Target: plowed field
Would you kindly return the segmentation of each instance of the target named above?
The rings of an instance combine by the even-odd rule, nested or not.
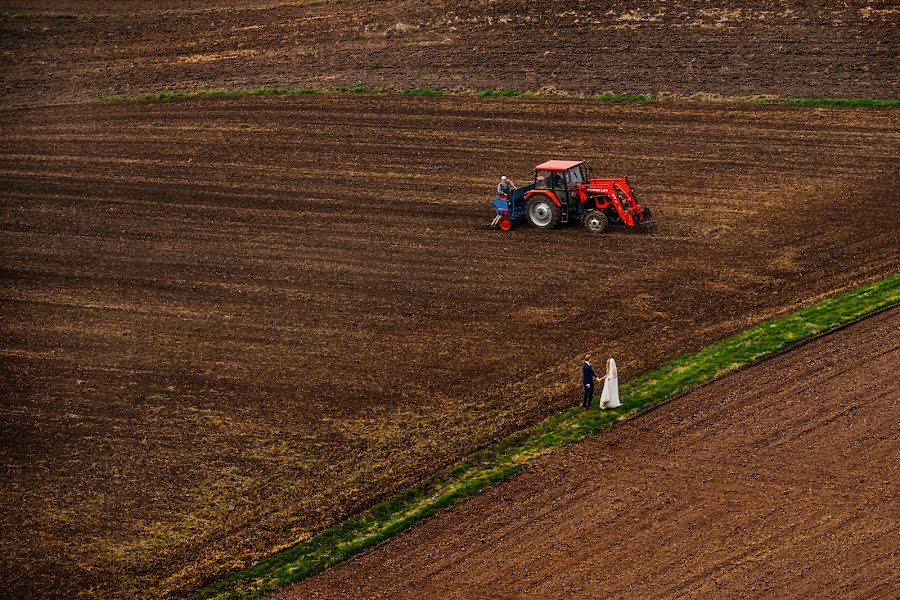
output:
[[[30,10],[37,16],[0,19],[0,106],[13,106],[94,100],[107,95],[176,90],[270,86],[332,87],[357,84],[405,87],[552,89],[580,92],[624,92],[693,94],[861,97],[894,98],[900,96],[900,12],[892,0],[852,0],[847,2],[649,1],[587,3],[577,0],[538,2],[531,0],[463,0],[452,3],[417,0],[304,1],[296,2],[199,0],[148,2],[108,0],[0,0],[2,6]]]
[[[900,309],[895,309],[786,354],[718,381],[646,415],[550,457],[513,480],[440,515],[366,555],[277,595],[278,600],[340,598],[375,599],[568,598],[895,598],[900,596],[897,507],[900,477]]]
[[[699,105],[602,105],[590,102],[341,95],[94,105],[3,111],[0,145],[0,337],[2,352],[2,590],[64,596],[86,589],[104,597],[141,589],[144,596],[176,591],[304,537],[523,424],[578,401],[578,356],[588,349],[616,355],[624,378],[779,313],[900,270],[897,199],[900,132],[897,112]],[[641,199],[665,218],[656,233],[591,236],[581,230],[490,232],[488,198],[501,172],[522,182],[534,164],[549,157],[584,157],[608,175],[629,175]]]

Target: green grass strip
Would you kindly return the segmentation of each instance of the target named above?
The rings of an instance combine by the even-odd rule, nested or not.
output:
[[[342,93],[378,94],[384,93],[388,90],[381,86],[376,86],[372,87],[361,85],[355,86],[346,86],[338,88],[335,91]]]
[[[444,94],[444,91],[440,89],[430,88],[408,88],[404,89],[398,89],[399,93],[408,95],[427,96],[440,96]]]
[[[482,89],[474,91],[474,95],[478,97],[513,97],[521,95],[519,91],[512,89]]]
[[[420,521],[519,472],[536,457],[604,430],[616,422],[631,418],[727,373],[752,364],[798,343],[900,302],[900,277],[899,273],[887,278],[756,326],[740,334],[694,353],[682,356],[621,386],[620,391],[623,406],[615,410],[583,410],[579,407],[562,410],[527,430],[520,431],[485,449],[475,453],[420,485],[381,502],[356,517],[322,532],[315,537],[262,560],[254,565],[208,585],[192,594],[191,598],[257,598],[280,587],[301,580],[379,543]]]
[[[766,104],[773,104],[789,106],[837,107],[878,108],[896,108],[900,107],[900,99],[876,99],[854,98],[764,98],[755,99],[757,103]]]

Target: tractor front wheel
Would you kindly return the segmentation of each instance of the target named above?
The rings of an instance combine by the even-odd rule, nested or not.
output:
[[[600,234],[606,232],[609,226],[609,221],[607,216],[599,210],[593,209],[584,212],[582,219],[582,224],[588,232]]]
[[[557,225],[561,218],[561,212],[559,207],[547,196],[543,194],[538,194],[530,197],[526,205],[526,212],[529,223],[536,228],[546,230],[552,229]]]

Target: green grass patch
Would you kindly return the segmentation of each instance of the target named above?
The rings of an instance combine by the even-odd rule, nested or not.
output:
[[[137,100],[144,101],[165,101],[183,99],[199,95],[199,92],[190,93],[182,92],[157,92],[155,93],[145,93],[136,97]]]
[[[761,104],[772,104],[790,106],[835,107],[880,108],[896,108],[900,107],[900,99],[876,99],[854,98],[771,98],[761,97],[754,101]]]
[[[444,94],[444,90],[433,88],[405,88],[399,90],[398,89],[399,93],[407,95],[424,96],[440,96]]]
[[[12,9],[2,12],[3,16],[9,18],[15,18],[19,19],[24,18],[31,18],[37,15],[28,11],[16,9]]]
[[[591,97],[593,100],[601,102],[653,102],[657,101],[656,95],[652,94],[605,93],[597,95]]]
[[[694,353],[682,356],[621,386],[622,407],[611,411],[585,410],[576,407],[557,412],[529,429],[517,432],[489,447],[475,453],[419,485],[380,502],[356,517],[323,531],[313,538],[262,560],[250,567],[212,583],[194,593],[191,598],[254,598],[314,574],[388,538],[433,514],[516,474],[538,456],[602,431],[615,423],[642,413],[712,379],[770,356],[790,346],[900,302],[900,273],[890,277],[756,326],[740,334]]]
[[[519,91],[512,89],[482,89],[474,92],[475,96],[480,97],[514,97],[520,95]]]
[[[297,94],[301,95],[317,93],[319,90],[312,88],[297,88],[275,87],[264,87],[244,90],[220,90],[219,92],[229,95],[266,95]],[[215,95],[214,93],[208,95]]]
[[[347,86],[339,87],[336,91],[343,93],[372,94],[384,93],[386,91],[384,87],[378,86],[371,87],[362,85],[355,86]]]

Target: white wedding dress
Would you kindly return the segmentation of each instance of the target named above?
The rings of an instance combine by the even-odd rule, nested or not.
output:
[[[621,405],[619,398],[617,372],[614,359],[610,357],[608,365],[607,375],[605,379],[600,401],[600,408],[617,408]]]

